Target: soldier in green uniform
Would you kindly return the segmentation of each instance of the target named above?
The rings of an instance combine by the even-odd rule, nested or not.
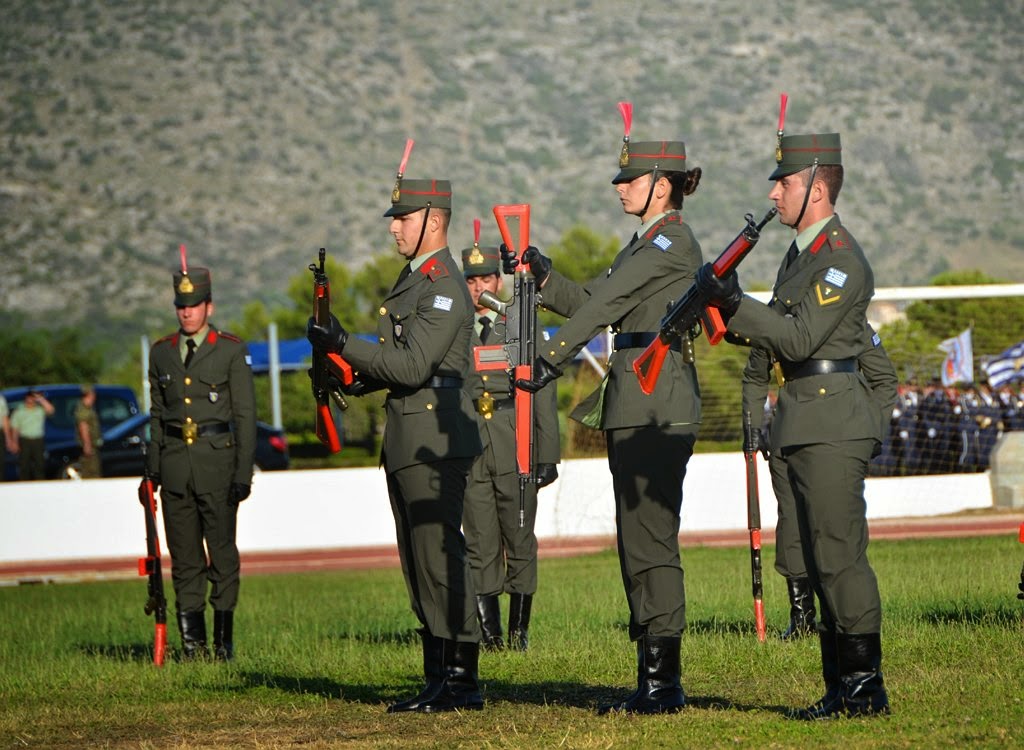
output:
[[[216,329],[209,320],[214,311],[210,273],[206,268],[184,269],[174,275],[174,302],[180,330],[157,341],[150,350],[148,375],[152,399],[147,467],[155,488],[159,485],[184,658],[193,658],[207,654],[205,610],[208,581],[211,586],[209,598],[213,611],[214,655],[221,660],[233,659],[233,614],[238,598],[240,563],[236,540],[237,505],[251,493],[256,437],[256,413],[252,373],[245,344],[235,336]]]
[[[779,272],[770,307],[742,294],[735,272],[719,280],[708,263],[698,272],[698,286],[720,307],[730,332],[771,353],[784,377],[772,426],[772,446],[786,461],[786,476],[794,497],[806,569],[821,606],[820,644],[826,693],[819,701],[793,715],[805,719],[890,713],[881,668],[881,604],[876,577],[867,557],[868,535],[864,490],[869,461],[882,439],[881,414],[857,359],[865,349],[866,311],[874,290],[873,272],[860,247],[833,212],[843,179],[839,133],[780,136],[770,197],[778,209],[781,222],[796,229],[797,237]]]
[[[677,711],[686,704],[680,678],[681,633],[685,625],[684,576],[680,561],[678,539],[684,475],[695,444],[701,416],[701,402],[691,340],[687,336],[670,350],[653,394],[644,395],[632,370],[633,362],[657,335],[666,307],[687,292],[702,261],[701,250],[681,212],[683,197],[697,189],[701,168],[688,169],[683,141],[628,142],[629,121],[619,161],[620,170],[613,181],[624,211],[642,222],[632,240],[617,255],[607,272],[581,287],[551,268],[550,260],[531,247],[522,254],[542,287],[544,306],[570,318],[539,351],[532,382],[517,381],[517,385],[534,390],[558,376],[585,344],[610,324],[616,332],[606,380],[571,415],[576,420],[605,431],[615,499],[618,550],[622,579],[629,608],[629,636],[637,645],[637,690],[625,699],[599,709],[644,714]]]
[[[537,491],[555,480],[560,454],[556,392],[554,383],[541,390],[535,399],[537,486],[528,485],[523,506],[523,522],[520,526],[520,492],[516,464],[514,407],[509,371],[472,372],[466,384],[474,403],[484,452],[474,463],[465,495],[463,521],[468,556],[477,594],[477,607],[485,649],[503,649],[499,596],[504,592],[509,594],[508,647],[526,651],[532,602],[537,586],[537,539],[534,531],[537,509]],[[496,296],[503,289],[498,247],[481,247],[477,243],[462,251],[463,272],[475,310],[473,346],[501,344],[505,337],[505,318],[478,302],[484,290]]]
[[[795,499],[788,478],[787,465],[781,451],[771,449],[766,424],[754,430],[755,450],[761,450],[767,458],[778,507],[778,518],[776,528],[776,571],[786,579],[790,606],[790,622],[780,638],[787,641],[816,633],[814,593],[805,566]],[[882,431],[887,430],[893,407],[897,398],[898,375],[877,334],[869,326],[866,332],[866,349],[858,358],[858,368],[866,379],[877,407]],[[767,416],[762,408],[774,377],[771,353],[756,346],[751,352],[743,377],[743,410],[755,421]]]
[[[82,396],[74,412],[74,419],[76,426],[76,437],[82,449],[78,472],[81,478],[97,478],[101,476],[101,468],[99,451],[102,441],[99,419],[95,409],[96,394],[92,385],[83,385],[82,390]]]
[[[386,422],[381,460],[386,472],[400,557],[413,611],[421,625],[425,687],[416,697],[390,705],[388,712],[432,712],[483,708],[477,675],[480,635],[471,576],[461,527],[467,475],[482,448],[472,402],[464,387],[463,375],[472,369],[470,343],[473,333],[473,306],[460,271],[447,246],[452,194],[448,180],[403,178],[400,170],[386,217],[391,217],[390,230],[400,254],[409,260],[391,291],[380,305],[376,342],[350,337],[335,317],[322,327],[310,318],[306,337],[317,350],[341,353],[358,374],[348,393],[355,395],[387,387]]]

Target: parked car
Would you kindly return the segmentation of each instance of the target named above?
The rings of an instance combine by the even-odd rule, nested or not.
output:
[[[74,413],[82,394],[80,384],[52,384],[39,386],[7,388],[2,391],[11,411],[22,403],[30,390],[39,390],[55,408],[54,414],[46,418],[44,441],[47,448],[76,442]],[[95,408],[99,418],[101,431],[105,432],[139,414],[141,410],[134,392],[129,386],[115,385],[95,385],[96,397]],[[8,453],[3,468],[5,479],[9,481],[18,478],[18,464],[17,455]]]
[[[100,449],[101,470],[103,477],[142,476],[145,462],[143,449],[149,437],[149,414],[139,413],[103,432],[103,443]],[[256,467],[260,470],[283,470],[289,467],[290,461],[286,437],[283,431],[263,422],[257,422]],[[81,454],[81,448],[76,441],[68,441],[46,448],[46,473],[48,478],[73,478],[76,472],[75,465]]]

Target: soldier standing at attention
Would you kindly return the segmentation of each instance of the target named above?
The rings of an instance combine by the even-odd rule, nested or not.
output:
[[[474,462],[465,495],[463,525],[485,649],[498,650],[504,647],[501,623],[499,597],[504,592],[509,594],[508,643],[511,649],[526,650],[533,597],[537,587],[537,540],[534,532],[538,490],[556,480],[560,452],[555,384],[542,389],[535,401],[537,486],[528,486],[524,506],[524,523],[519,527],[520,495],[516,465],[514,403],[511,393],[510,372],[471,373],[467,385],[474,402],[484,453]],[[473,346],[504,343],[506,319],[478,302],[483,291],[498,295],[503,289],[498,247],[480,247],[478,243],[462,251],[463,272],[477,316]]]
[[[83,385],[82,390],[82,396],[75,410],[74,417],[76,428],[76,437],[82,449],[78,472],[81,479],[101,477],[101,466],[99,452],[102,441],[99,419],[95,409],[96,394],[93,385]]]
[[[245,344],[237,337],[214,328],[209,321],[214,311],[210,272],[204,268],[188,268],[182,251],[182,271],[174,275],[174,302],[180,330],[155,342],[150,352],[148,373],[152,400],[147,466],[154,488],[161,486],[160,492],[184,659],[207,655],[205,611],[208,581],[212,586],[209,599],[214,611],[213,638],[215,659],[233,659],[233,614],[238,598],[240,563],[235,534],[238,504],[249,496],[252,479],[256,438],[256,413],[252,373]]]
[[[448,180],[402,178],[411,145],[409,141],[386,215],[399,253],[408,260],[389,295],[380,303],[376,342],[350,337],[333,314],[327,326],[317,326],[313,317],[308,321],[307,338],[317,350],[341,353],[357,373],[355,384],[347,389],[352,396],[387,387],[382,457],[396,528],[400,558],[414,614],[420,621],[426,686],[416,697],[389,705],[388,712],[434,712],[483,708],[477,675],[480,634],[462,524],[464,493],[470,468],[482,449],[472,403],[464,388],[463,375],[472,369],[470,343],[473,332],[473,306],[465,283],[448,247],[447,235],[453,195]]]
[[[791,713],[795,718],[810,719],[890,713],[881,670],[881,604],[876,577],[867,558],[868,532],[864,491],[869,462],[883,436],[879,413],[866,378],[858,369],[858,358],[864,350],[867,308],[874,291],[873,273],[861,249],[833,211],[843,180],[840,139],[837,133],[783,136],[780,124],[774,184],[768,196],[778,208],[780,221],[797,232],[793,247],[781,266],[770,307],[742,294],[735,272],[719,280],[708,263],[698,272],[698,286],[720,307],[730,332],[773,354],[784,377],[772,426],[772,449],[782,454],[800,528],[807,574],[821,604],[820,644],[826,693],[817,703]]]
[[[640,218],[640,227],[606,272],[583,287],[562,276],[536,248],[527,248],[522,257],[543,288],[544,307],[570,318],[539,351],[532,380],[516,384],[533,391],[553,379],[595,335],[611,324],[615,332],[614,349],[604,382],[571,415],[576,420],[605,431],[615,498],[618,553],[622,578],[629,609],[629,636],[637,645],[637,690],[631,695],[599,710],[647,714],[678,711],[686,704],[680,678],[681,633],[685,625],[684,575],[680,561],[678,538],[684,475],[694,448],[701,417],[701,404],[691,338],[687,336],[672,346],[653,394],[645,396],[632,369],[634,359],[654,340],[667,306],[685,294],[702,262],[701,249],[681,214],[683,198],[697,189],[701,168],[688,169],[683,141],[629,142],[631,107],[620,105],[626,127],[617,175],[612,179],[624,212]]]

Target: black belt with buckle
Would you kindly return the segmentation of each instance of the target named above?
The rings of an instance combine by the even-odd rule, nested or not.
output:
[[[227,433],[232,431],[231,423],[221,422],[216,422],[194,426],[195,432],[193,438]],[[186,432],[190,431],[191,427],[171,424],[164,426],[164,434],[170,437],[180,439],[186,439]]]
[[[461,388],[463,385],[463,379],[460,377],[444,376],[434,375],[423,387],[436,388]]]
[[[834,360],[810,359],[803,362],[797,363],[780,362],[786,380],[793,380],[816,375],[823,375],[835,373],[857,373],[857,359]]]
[[[500,399],[493,399],[490,405],[490,411],[495,412],[502,411],[514,408],[514,399],[510,398],[502,398]],[[474,399],[473,402],[475,410],[479,413],[482,413],[480,409],[480,399]]]
[[[617,350],[635,348],[647,348],[660,334],[656,332],[636,332],[632,333],[619,333],[614,335],[613,342],[613,349]],[[681,340],[677,338],[672,341],[669,348],[677,352],[681,352]]]

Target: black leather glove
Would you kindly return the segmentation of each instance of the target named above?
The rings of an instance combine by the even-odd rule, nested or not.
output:
[[[768,442],[764,433],[760,427],[751,429],[750,442],[748,442],[745,435],[743,450],[746,453],[760,451],[765,460],[769,460],[770,452]]]
[[[229,505],[237,505],[248,497],[249,497],[251,490],[251,485],[240,483],[232,483],[229,489],[229,494],[228,499]]]
[[[520,264],[515,252],[502,243],[499,248],[499,250],[502,262],[502,269],[505,274],[514,274],[516,267]]]
[[[532,376],[531,380],[519,379],[515,381],[515,386],[523,390],[533,393],[537,392],[547,384],[561,375],[562,371],[542,358],[538,356],[534,362]]]
[[[538,463],[536,473],[537,477],[536,481],[538,489],[548,486],[558,478],[558,472],[556,464],[544,463]]]
[[[706,263],[698,270],[695,281],[698,289],[708,301],[718,307],[724,315],[731,317],[738,308],[743,296],[735,271],[731,272],[725,277],[720,279],[715,275],[712,263]]]
[[[332,313],[328,323],[324,325],[318,325],[313,317],[310,317],[307,323],[307,338],[315,349],[320,351],[341,353],[347,341],[348,333]]]

